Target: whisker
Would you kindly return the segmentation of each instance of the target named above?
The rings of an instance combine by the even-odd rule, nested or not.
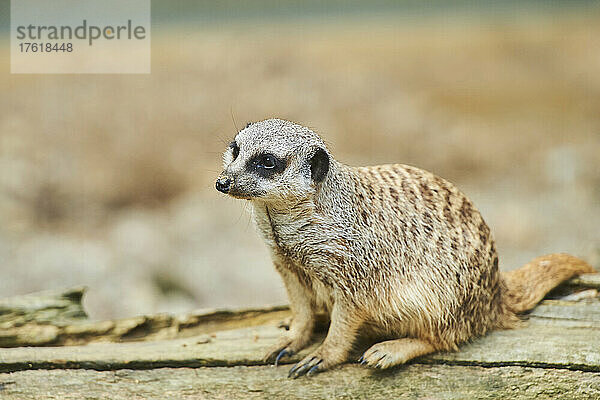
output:
[[[236,132],[239,132],[239,130],[237,126],[234,114],[233,109],[234,108],[230,107],[230,112],[232,121],[234,126],[236,130]]]

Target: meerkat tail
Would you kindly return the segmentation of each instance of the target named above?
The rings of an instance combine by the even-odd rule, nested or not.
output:
[[[513,312],[519,313],[532,309],[551,290],[566,280],[581,274],[596,272],[593,267],[584,261],[576,257],[562,253],[539,256],[520,268],[512,271],[503,272],[502,275],[507,287],[506,303]]]

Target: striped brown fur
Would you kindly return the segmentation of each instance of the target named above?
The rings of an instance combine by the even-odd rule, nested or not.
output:
[[[362,335],[393,338],[374,345],[364,353],[361,361],[371,367],[388,368],[429,352],[455,350],[462,343],[496,328],[511,328],[518,322],[517,313],[534,307],[544,294],[564,280],[578,274],[594,271],[587,263],[572,256],[555,254],[536,259],[522,269],[502,275],[498,268],[498,257],[490,229],[471,201],[451,183],[424,170],[400,164],[365,167],[349,167],[333,159],[320,137],[309,129],[287,121],[267,120],[250,125],[236,135],[235,142],[239,147],[239,156],[234,159],[230,150],[225,152],[223,177],[232,179],[231,195],[251,201],[257,225],[271,251],[274,263],[286,286],[294,316],[288,333],[267,353],[266,360],[292,354],[307,346],[312,340],[316,313],[324,310],[330,315],[331,323],[327,337],[320,347],[295,366],[290,373],[293,377],[324,370],[348,360],[353,343]],[[248,172],[247,161],[263,151],[286,160],[286,170],[265,180]],[[326,155],[328,168],[321,181],[312,180],[316,154]]]

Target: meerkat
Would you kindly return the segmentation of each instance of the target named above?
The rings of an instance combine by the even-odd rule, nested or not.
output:
[[[516,327],[519,320],[517,314],[534,307],[546,293],[561,282],[578,274],[595,272],[586,262],[566,254],[553,254],[537,258],[519,270],[502,274],[499,270],[495,245],[490,229],[472,202],[451,183],[427,171],[401,164],[360,167],[347,166],[334,159],[319,136],[308,128],[279,118],[248,124],[237,134],[223,155],[224,170],[215,183],[219,191],[251,203],[255,222],[271,252],[273,262],[285,285],[293,316],[289,329],[275,346],[268,350],[265,360],[278,362],[308,346],[313,338],[316,314],[323,310],[330,316],[330,323],[326,337],[318,348],[292,367],[288,375],[294,378],[323,371],[347,361],[356,340],[363,335],[388,338],[367,349],[359,360],[362,364],[375,368],[390,368],[431,352],[458,350],[458,345],[492,330]]]

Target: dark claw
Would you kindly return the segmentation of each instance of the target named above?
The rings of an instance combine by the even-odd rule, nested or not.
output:
[[[278,366],[279,361],[282,357],[286,356],[290,356],[294,353],[286,349],[284,349],[280,351],[275,360],[274,366]]]
[[[363,365],[367,364],[367,359],[365,359],[365,355],[363,354],[359,360],[358,360],[361,365]],[[375,350],[373,353],[373,355],[377,353],[378,351],[379,350]]]
[[[307,373],[307,376],[309,376],[313,374],[314,372],[318,371],[318,369],[320,365],[322,362],[322,360],[320,360],[317,364],[312,367]]]
[[[309,365],[308,363],[304,365],[299,369],[297,370],[293,378],[294,379],[296,379],[300,377],[301,376],[305,375],[310,367],[310,363]]]
[[[288,374],[288,378],[290,378],[295,371],[299,368],[301,367],[300,362],[299,362],[293,366],[290,370]]]
[[[375,368],[381,368],[381,364],[379,363],[387,356],[385,355],[380,358],[375,366]]]
[[[316,357],[312,357],[309,361],[299,366],[298,365],[298,364],[291,369],[289,375],[288,373],[288,377],[293,377],[293,379],[295,379],[306,374],[308,370],[312,367],[311,365],[312,361],[316,359]],[[320,360],[319,363],[321,362]]]

